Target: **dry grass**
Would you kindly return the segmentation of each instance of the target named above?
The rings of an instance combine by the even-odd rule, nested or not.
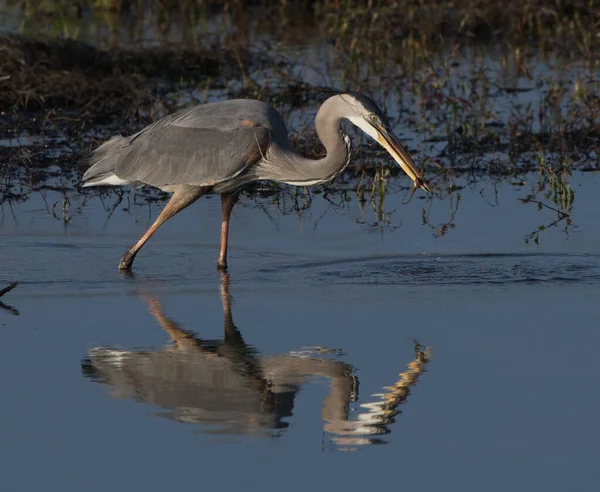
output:
[[[107,123],[113,117],[133,117],[139,109],[156,102],[156,95],[150,90],[153,80],[160,78],[173,83],[183,77],[192,82],[217,74],[228,55],[210,50],[196,51],[158,49],[149,51],[119,50],[101,51],[85,44],[70,40],[55,40],[47,41],[27,39],[9,35],[0,35],[0,107],[10,108],[14,111],[46,110],[53,108],[75,112],[78,118],[86,122]]]
[[[403,56],[435,52],[454,44],[478,44],[489,42],[511,46],[534,46],[567,54],[594,56],[597,60],[600,44],[600,5],[592,0],[506,0],[502,2],[483,0],[250,0],[165,0],[158,2],[147,0],[28,0],[8,0],[8,8],[21,11],[23,29],[28,32],[39,30],[40,18],[57,24],[56,33],[67,37],[80,35],[83,12],[93,12],[96,19],[101,20],[112,30],[123,27],[123,17],[135,18],[133,30],[144,30],[140,25],[150,19],[159,33],[167,34],[176,22],[180,31],[186,31],[186,41],[201,43],[204,32],[193,29],[204,24],[213,13],[224,12],[236,27],[237,35],[242,37],[254,20],[259,19],[257,29],[281,40],[296,31],[294,25],[299,22],[321,28],[350,54],[368,52],[372,55],[385,52],[389,56],[404,50]],[[260,12],[253,19],[250,11]]]

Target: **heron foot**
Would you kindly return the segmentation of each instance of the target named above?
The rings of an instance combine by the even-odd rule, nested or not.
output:
[[[118,269],[123,272],[123,271],[127,272],[131,271],[132,266],[136,253],[132,252],[131,250],[127,250],[123,256],[122,257],[119,263]]]

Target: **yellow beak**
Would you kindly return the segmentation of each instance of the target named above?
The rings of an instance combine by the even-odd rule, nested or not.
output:
[[[396,161],[404,171],[414,182],[415,188],[420,188],[427,192],[431,193],[431,189],[414,163],[408,152],[391,131],[377,129],[379,134],[378,141],[390,154]]]

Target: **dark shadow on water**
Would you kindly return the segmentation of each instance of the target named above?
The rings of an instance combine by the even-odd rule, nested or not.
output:
[[[356,449],[360,445],[386,443],[379,436],[391,432],[390,426],[399,412],[398,406],[406,401],[412,387],[426,370],[430,351],[415,340],[415,358],[408,365],[408,371],[398,374],[396,382],[360,405],[352,412],[351,407],[358,399],[358,380],[352,365],[331,358],[337,351],[314,347],[278,356],[263,356],[245,341],[232,316],[228,274],[221,274],[221,294],[224,316],[224,338],[217,340],[206,340],[183,328],[164,313],[161,303],[140,282],[130,274],[128,280],[135,282],[137,295],[148,304],[150,312],[171,338],[172,344],[158,350],[130,351],[107,347],[97,347],[90,350],[82,362],[82,372],[86,377],[110,387],[112,397],[132,399],[161,408],[155,415],[188,424],[200,424],[202,434],[248,435],[258,437],[278,437],[289,425],[288,419],[294,415],[295,398],[299,390],[316,376],[331,379],[330,389],[322,408],[323,429],[333,444],[346,450]]]

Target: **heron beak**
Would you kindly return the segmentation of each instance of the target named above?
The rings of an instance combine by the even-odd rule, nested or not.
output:
[[[389,130],[382,128],[377,128],[378,134],[378,141],[392,156],[404,171],[414,182],[414,189],[420,188],[429,193],[431,193],[431,189],[421,173],[417,168],[408,152],[395,135]]]

